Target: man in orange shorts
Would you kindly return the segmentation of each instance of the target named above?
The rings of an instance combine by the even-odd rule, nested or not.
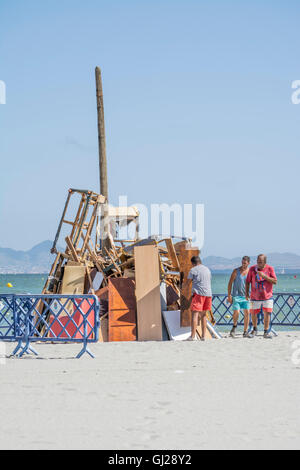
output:
[[[191,306],[192,314],[192,329],[191,336],[187,341],[197,341],[196,335],[200,317],[202,329],[202,335],[201,340],[205,341],[207,326],[207,312],[212,310],[212,300],[211,277],[211,271],[207,267],[203,265],[199,257],[194,257],[190,260],[193,266],[187,278],[193,281],[192,289],[193,297]]]

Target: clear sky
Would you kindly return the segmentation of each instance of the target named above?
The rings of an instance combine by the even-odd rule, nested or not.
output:
[[[300,254],[299,180],[300,168],[300,107],[291,103],[291,83],[300,78],[299,0],[241,0],[237,1],[219,0],[85,0],[0,0],[0,79],[7,84],[7,105],[0,105],[0,154],[1,158],[0,203],[0,246],[27,250],[35,244],[54,237],[68,188],[99,189],[94,69],[97,64],[102,68],[105,99],[110,196],[111,202],[116,203],[120,194],[128,195],[129,203],[204,203],[206,209],[204,254],[230,257],[261,252],[288,251]]]

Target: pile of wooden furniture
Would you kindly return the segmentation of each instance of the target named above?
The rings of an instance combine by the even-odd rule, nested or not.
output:
[[[56,257],[43,290],[43,294],[96,294],[100,300],[101,332],[101,341],[159,341],[167,338],[168,330],[163,320],[162,311],[180,312],[180,327],[190,327],[191,321],[190,305],[191,301],[191,282],[186,278],[191,267],[191,257],[199,254],[199,249],[192,247],[187,239],[174,243],[172,238],[163,239],[156,237],[140,240],[138,236],[138,212],[133,208],[122,209],[122,224],[128,213],[128,222],[136,222],[136,238],[132,240],[116,240],[111,234],[104,244],[99,232],[104,211],[108,211],[104,197],[89,191],[71,190],[69,192],[52,250]],[[66,216],[75,195],[79,200],[77,206],[73,207],[73,220]],[[111,212],[115,215],[114,224],[120,223],[120,215],[116,209]],[[65,249],[59,249],[58,245],[62,235],[65,242]]]

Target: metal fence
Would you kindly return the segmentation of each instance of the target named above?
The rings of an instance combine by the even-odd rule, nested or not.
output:
[[[100,324],[99,315],[99,301],[97,297],[92,295],[73,296],[67,295],[22,295],[18,296],[14,295],[10,296],[0,295],[0,341],[18,341],[18,344],[13,354],[22,357],[23,355],[31,352],[38,355],[31,343],[41,342],[46,343],[83,343],[83,348],[77,357],[80,358],[84,353],[88,353],[91,357],[95,357],[88,348],[88,344],[99,341],[99,328]]]
[[[273,295],[274,303],[274,308],[272,316],[272,326],[296,327],[300,327],[300,294],[286,293],[279,293]],[[228,296],[224,294],[218,294],[213,296],[213,311],[217,326],[231,326],[233,323],[233,313],[232,306],[228,301]],[[243,325],[244,319],[243,311],[241,313],[239,320],[239,325]]]
[[[0,341],[15,341],[16,331],[16,325],[14,313],[15,313],[14,304],[14,295],[1,295],[0,298]]]

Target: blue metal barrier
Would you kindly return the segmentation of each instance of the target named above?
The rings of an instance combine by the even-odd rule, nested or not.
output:
[[[300,327],[300,294],[286,293],[278,293],[273,295],[274,303],[274,308],[272,318],[272,326],[277,326]],[[213,311],[217,326],[233,326],[232,316],[233,314],[232,307],[227,300],[228,296],[224,294],[218,294],[213,296]],[[244,315],[242,311],[239,320],[239,325],[243,325],[244,321]]]
[[[14,295],[0,295],[0,341],[15,341],[16,331],[16,323],[14,305]]]
[[[0,296],[0,340],[18,341],[18,345],[12,354],[20,357],[31,352],[38,355],[31,343],[39,342],[58,343],[83,343],[83,348],[77,356],[79,359],[84,353],[88,353],[91,357],[95,357],[88,348],[88,344],[99,341],[99,329],[100,325],[99,314],[99,301],[97,297],[92,295],[73,296],[69,295],[13,295],[11,296]]]

